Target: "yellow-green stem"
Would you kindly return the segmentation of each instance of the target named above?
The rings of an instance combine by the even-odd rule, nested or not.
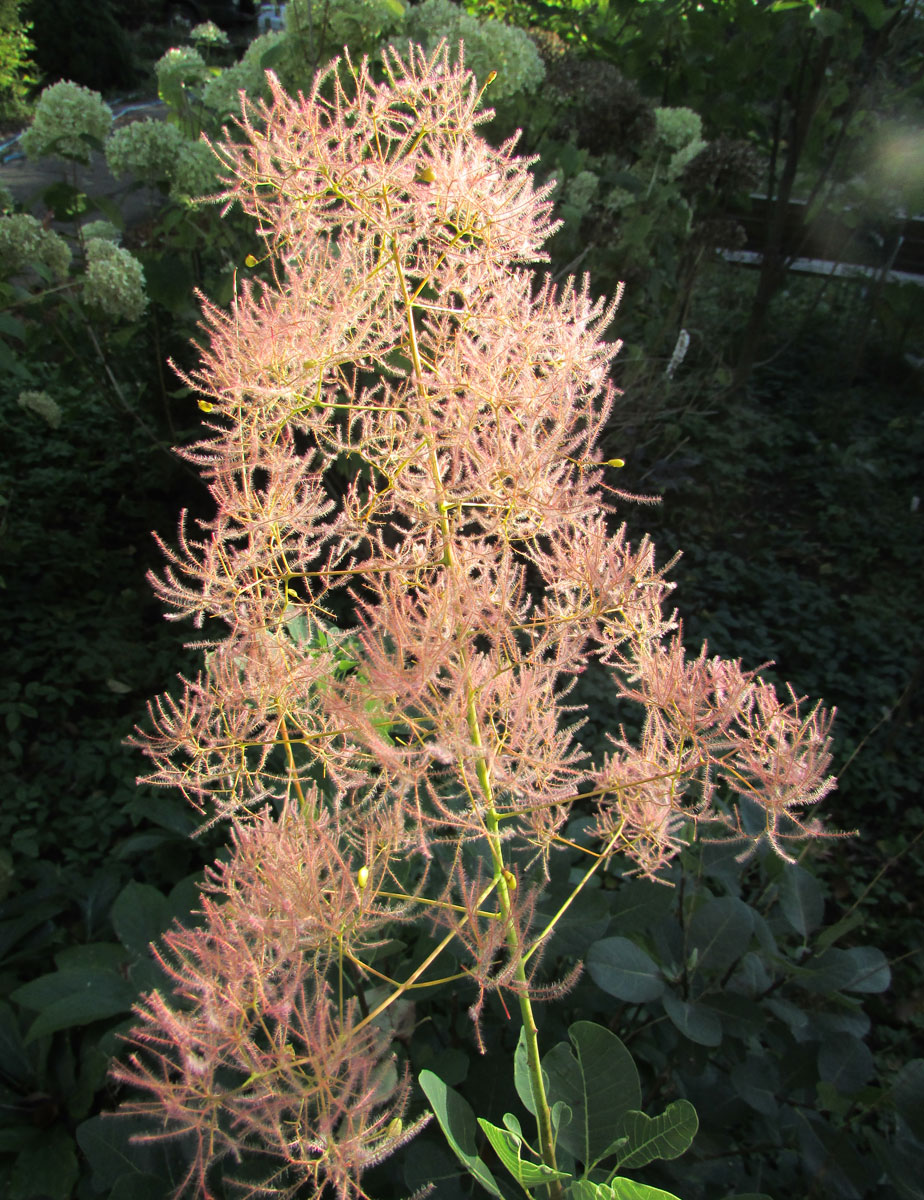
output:
[[[516,991],[523,1026],[531,1091],[536,1118],[541,1158],[547,1167],[557,1169],[550,1109],[543,1081],[538,1039],[538,1031],[530,1000],[524,957],[511,916],[512,905],[499,833],[499,822],[486,761],[482,752],[478,757],[476,769],[480,788],[486,803],[485,826],[493,862],[501,917],[506,927],[506,940],[515,964]],[[407,314],[409,344],[416,382],[422,401],[426,401],[423,383],[423,374],[413,313],[414,302],[409,294],[395,238],[391,238],[391,253]],[[444,545],[444,566],[452,569],[453,557],[447,505],[441,496],[438,502],[439,519]],[[469,690],[467,696],[467,717],[473,743],[479,751],[483,746],[473,691]],[[429,447],[430,465],[436,489],[440,489],[441,479],[434,445],[431,439]],[[548,1200],[562,1200],[561,1184],[556,1179],[547,1185]],[[387,194],[383,197],[388,210]]]
[[[535,1112],[541,1157],[545,1165],[553,1170],[557,1169],[551,1114],[543,1079],[538,1039],[538,1031],[530,1000],[524,955],[511,916],[511,899],[499,833],[499,824],[492,787],[484,754],[478,756],[476,770],[481,790],[487,802],[485,821],[489,845],[495,869],[499,905],[506,929],[506,941],[515,962],[516,990],[523,1028],[531,1093]],[[474,745],[479,751],[483,746],[473,694],[468,697],[468,722]],[[547,1184],[548,1200],[561,1200],[562,1192],[560,1183],[556,1180]]]

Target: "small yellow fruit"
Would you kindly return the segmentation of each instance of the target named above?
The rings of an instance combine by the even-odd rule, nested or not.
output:
[[[364,866],[359,869],[357,876],[357,880],[358,886],[361,891],[364,890],[367,885],[369,874],[369,870],[367,866]]]

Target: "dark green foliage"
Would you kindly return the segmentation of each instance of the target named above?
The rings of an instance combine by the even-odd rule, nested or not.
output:
[[[129,42],[110,0],[28,0],[23,16],[31,25],[35,48],[34,57],[47,85],[61,79],[70,80],[99,91],[110,91],[134,86],[137,78]]]
[[[28,26],[24,22],[20,13],[21,0],[0,0],[0,128],[10,121],[14,122],[21,118],[24,112],[24,101],[30,84],[33,80],[34,65],[30,58],[33,48]]]

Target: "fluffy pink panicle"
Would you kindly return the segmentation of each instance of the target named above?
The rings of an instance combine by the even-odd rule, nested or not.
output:
[[[496,149],[477,136],[479,88],[464,67],[410,45],[405,56],[387,50],[381,67],[336,63],[296,100],[270,75],[271,100],[246,107],[237,132],[216,149],[226,169],[225,203],[239,204],[259,222],[273,281],[243,285],[227,314],[204,302],[205,346],[188,382],[201,393],[207,432],[186,454],[200,468],[213,496],[216,516],[181,534],[155,587],[174,617],[192,617],[203,632],[204,669],[174,697],[159,697],[137,742],[153,762],[151,781],[183,790],[210,821],[233,821],[232,858],[210,881],[199,928],[169,933],[162,960],[175,994],[144,999],[121,1078],[149,1095],[134,1108],[156,1114],[197,1146],[188,1182],[205,1193],[210,1163],[257,1147],[273,1161],[267,1191],[331,1185],[339,1197],[361,1196],[361,1172],[412,1134],[402,1122],[407,1093],[383,1033],[361,1014],[372,969],[363,957],[391,922],[428,919],[455,944],[479,995],[501,986],[539,997],[560,986],[536,980],[539,957],[526,954],[545,866],[580,795],[595,816],[601,858],[628,854],[634,869],[655,878],[701,822],[780,851],[787,837],[818,831],[798,815],[827,792],[829,716],[816,708],[807,715],[734,661],[686,656],[668,599],[671,588],[648,540],[633,548],[609,519],[618,496],[596,444],[616,396],[607,375],[618,346],[602,340],[616,309],[572,281],[559,290],[526,271],[552,230],[548,188],[536,188],[512,141]],[[615,737],[603,762],[588,766],[567,695],[592,655],[611,671],[613,690],[643,708],[642,738]],[[745,795],[766,817],[757,828],[736,810]],[[335,608],[354,617],[338,627]]]

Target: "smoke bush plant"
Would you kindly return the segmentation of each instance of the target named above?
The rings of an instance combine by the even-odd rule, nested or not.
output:
[[[203,632],[204,670],[175,696],[158,698],[137,741],[153,761],[152,782],[182,789],[209,823],[231,821],[231,856],[210,874],[199,927],[170,932],[161,961],[175,993],[148,995],[116,1078],[143,1090],[128,1110],[153,1115],[194,1147],[185,1184],[208,1195],[211,1165],[257,1150],[273,1163],[257,1190],[291,1193],[307,1185],[361,1198],[363,1171],[407,1142],[423,1122],[407,1118],[412,1082],[398,1067],[382,1014],[431,980],[430,968],[450,946],[470,987],[476,1039],[486,992],[506,991],[523,1020],[516,1084],[538,1127],[535,1151],[512,1116],[504,1130],[481,1123],[502,1162],[526,1188],[545,1183],[551,1197],[619,1196],[621,1180],[598,1165],[608,1154],[631,1168],[682,1151],[696,1127],[691,1105],[679,1100],[651,1125],[639,1109],[637,1080],[603,1119],[583,1110],[614,1076],[588,1087],[594,1061],[626,1079],[623,1047],[609,1031],[580,1021],[556,1052],[557,1071],[542,1070],[534,1002],[563,994],[572,981],[542,978],[541,951],[567,904],[544,926],[534,917],[549,863],[570,816],[586,814],[594,843],[575,895],[600,865],[627,855],[631,871],[654,879],[694,832],[770,845],[786,858],[788,840],[821,832],[805,814],[827,790],[829,714],[777,693],[739,663],[683,653],[679,626],[663,607],[671,589],[647,540],[635,547],[609,522],[617,497],[595,444],[615,397],[606,373],[617,348],[601,339],[616,310],[571,281],[560,292],[519,265],[543,260],[542,243],[553,230],[547,188],[536,188],[512,141],[495,150],[477,136],[480,96],[476,80],[441,47],[432,57],[412,45],[404,58],[386,50],[382,83],[365,61],[323,71],[307,98],[291,99],[270,75],[271,101],[246,106],[237,137],[216,148],[227,170],[224,199],[256,217],[273,267],[273,285],[244,284],[229,313],[203,303],[209,341],[188,383],[199,391],[209,433],[185,455],[202,469],[217,506],[195,537],[185,527],[156,588],[174,619],[192,617]],[[604,761],[588,765],[575,738],[567,692],[593,654],[612,670],[612,687],[645,710],[639,742],[615,734]],[[457,1154],[488,1190],[501,1195],[474,1147],[473,1124],[435,1074],[420,1080]],[[396,980],[371,965],[377,948],[410,922],[427,925],[435,946]],[[338,627],[329,609],[348,595],[358,624]],[[761,814],[759,828],[739,815],[742,804]]]

